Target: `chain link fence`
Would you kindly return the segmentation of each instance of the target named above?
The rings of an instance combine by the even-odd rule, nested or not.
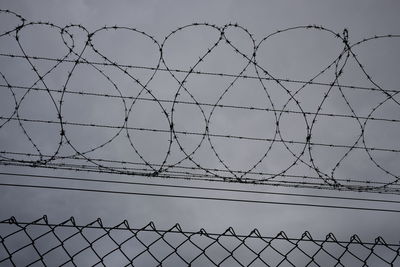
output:
[[[209,233],[203,229],[197,232],[190,232],[182,230],[179,223],[167,230],[159,230],[152,222],[141,228],[132,228],[126,220],[113,227],[104,226],[100,218],[86,225],[78,225],[73,217],[58,224],[52,224],[45,216],[37,220],[29,223],[17,221],[14,217],[0,222],[0,266],[400,266],[400,244],[388,244],[380,236],[372,242],[364,242],[356,235],[351,236],[349,241],[340,241],[332,234],[328,234],[325,239],[319,240],[313,239],[309,232],[305,232],[298,238],[290,238],[283,231],[274,236],[263,236],[256,228],[247,235],[238,235],[231,227],[219,234]]]

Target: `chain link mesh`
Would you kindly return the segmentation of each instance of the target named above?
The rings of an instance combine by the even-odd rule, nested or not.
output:
[[[314,239],[309,232],[305,232],[298,238],[290,238],[283,231],[272,237],[263,236],[256,228],[247,235],[238,235],[231,227],[219,234],[209,233],[203,229],[196,232],[183,231],[178,223],[168,230],[159,230],[152,222],[141,228],[132,228],[126,220],[113,227],[105,226],[100,218],[86,225],[78,225],[73,217],[58,224],[52,224],[45,216],[37,220],[29,223],[19,221],[12,217],[0,223],[0,266],[7,266],[400,266],[400,244],[388,244],[380,236],[372,242],[364,242],[356,235],[351,236],[349,241],[340,241],[331,233],[321,240]]]

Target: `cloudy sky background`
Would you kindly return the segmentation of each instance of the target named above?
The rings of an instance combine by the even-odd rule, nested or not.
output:
[[[267,235],[273,235],[284,229],[290,236],[298,236],[307,229],[316,237],[323,237],[331,231],[342,240],[357,232],[366,241],[380,235],[392,242],[399,241],[398,214],[389,213],[196,200],[185,200],[147,197],[0,187],[0,214],[2,219],[14,216],[23,221],[29,221],[47,214],[51,221],[57,222],[72,216],[84,224],[100,216],[108,224],[115,224],[125,219],[139,227],[153,220],[162,229],[179,222],[185,230],[197,230],[202,227],[213,232],[221,232],[231,225],[240,233],[247,233],[254,228]],[[176,28],[195,22],[206,22],[220,26],[236,22],[253,34],[258,43],[264,37],[277,30],[300,25],[322,25],[338,33],[347,27],[351,44],[374,35],[399,33],[399,3],[395,1],[120,1],[74,1],[1,1],[0,8],[12,10],[30,21],[49,21],[62,27],[71,24],[81,24],[89,31],[93,31],[105,25],[134,27],[151,35],[160,43]],[[258,51],[257,62],[277,78],[308,80],[335,59],[343,48],[342,41],[319,31],[296,31],[270,38]],[[93,42],[97,49],[120,64],[156,66],[159,58],[158,49],[148,38],[138,34],[108,31],[95,34]],[[366,69],[382,88],[395,90],[399,88],[399,39],[384,39],[354,49]],[[219,37],[219,33],[208,27],[196,27],[179,32],[166,41],[163,49],[165,62],[172,69],[189,69]],[[273,139],[275,121],[271,113],[216,109],[210,120],[210,133],[240,135]],[[63,113],[65,121],[118,125],[123,125],[124,111],[121,100],[65,95]],[[259,142],[222,140],[216,138],[211,141],[228,166],[235,170],[247,170],[266,152]],[[29,55],[59,57],[67,52],[58,32],[47,27],[21,30],[21,42]],[[315,125],[312,138],[314,142],[353,144],[359,135],[360,128],[354,119],[329,119],[325,117]],[[349,205],[346,201],[332,201],[272,196],[256,196],[138,187],[97,185],[97,188],[178,194],[187,194],[280,201]],[[350,155],[336,173],[337,177],[352,177],[386,182],[394,180],[372,165],[364,150]],[[246,105],[268,108],[268,99],[258,81],[242,80],[235,84],[221,103],[229,105]],[[207,76],[190,76],[186,84],[199,102],[214,103],[233,79]],[[222,44],[197,70],[213,72],[239,73],[247,63],[226,44]],[[136,147],[147,161],[161,164],[168,148],[169,134],[132,132]],[[116,94],[113,85],[91,68],[79,64],[67,86],[71,90],[85,89],[90,92]],[[143,102],[134,105],[128,124],[135,127],[156,128],[169,128],[168,122],[156,102]],[[72,143],[82,152],[101,144],[115,135],[117,130],[100,130],[66,125],[65,130]],[[46,93],[33,92],[25,99],[19,116],[34,119],[57,120],[55,109]],[[369,146],[398,149],[399,128],[396,124],[368,123],[366,140]],[[15,121],[0,129],[0,150],[31,153],[35,152]],[[35,77],[25,61],[1,57],[0,70],[11,84],[31,85]],[[173,124],[177,130],[204,132],[204,119],[197,107],[177,105]],[[90,156],[119,160],[141,161],[122,133],[109,145],[95,152]],[[38,126],[25,124],[43,153],[54,153],[59,141],[59,127],[55,125]],[[367,116],[385,97],[380,93],[346,90],[348,98],[358,115]],[[56,174],[113,180],[152,181],[148,178],[54,171],[1,166],[1,172]],[[302,115],[283,115],[280,122],[283,139],[305,141],[306,133]],[[293,158],[282,145],[277,145],[257,170],[278,173],[292,162]],[[172,99],[179,85],[168,73],[161,72],[148,85],[157,98]],[[332,194],[328,192],[215,183],[173,181],[161,180],[168,183],[286,192]],[[346,150],[314,148],[315,159],[327,174]],[[103,69],[124,95],[136,95],[140,89],[132,80],[111,68]],[[324,94],[319,86],[308,86],[298,97],[306,111],[314,111]],[[372,86],[359,70],[354,62],[350,62],[340,82],[359,86]],[[252,54],[252,43],[244,31],[232,28],[226,33],[244,53]],[[351,114],[337,90],[328,100],[322,111],[338,114]],[[400,174],[398,153],[375,153],[376,160],[394,174]],[[214,168],[224,167],[205,144],[196,154],[195,159],[203,166]],[[68,70],[73,64],[65,64],[46,78],[49,87],[61,89]],[[399,120],[399,106],[392,102],[376,112],[373,116]],[[12,95],[2,87],[0,115],[5,116],[14,110]],[[289,99],[275,84],[265,82],[278,109]],[[1,40],[1,53],[20,53],[14,40]],[[190,154],[202,137],[181,137],[180,141]],[[87,36],[80,29],[73,29],[77,52]],[[185,157],[175,144],[171,149],[170,165]],[[0,176],[2,182],[36,183],[28,178]],[[140,81],[146,81],[151,75],[150,71],[130,70]],[[349,192],[334,195],[385,198],[378,195]],[[323,82],[333,82],[333,69],[316,80]],[[17,21],[3,16],[2,30]],[[40,73],[55,63],[37,62]],[[47,184],[73,186],[75,183],[43,181]],[[102,62],[98,55],[88,52],[84,57]],[[291,174],[311,174],[305,169],[294,169]],[[299,84],[288,84],[288,90],[298,90]],[[398,209],[398,205],[377,205],[377,207]],[[301,150],[302,146],[292,145],[293,152]],[[60,153],[66,155],[73,151],[64,148]],[[189,96],[182,93],[181,100],[190,100]],[[255,75],[254,70],[249,68],[247,75]],[[390,199],[399,200],[398,196],[384,196]],[[169,112],[172,106],[166,103],[164,107]],[[205,112],[208,116],[212,108],[205,108]],[[184,74],[177,74],[177,79],[183,79]],[[299,109],[292,103],[287,108]],[[361,203],[367,207],[376,207],[368,203]],[[183,166],[194,166],[186,162]]]

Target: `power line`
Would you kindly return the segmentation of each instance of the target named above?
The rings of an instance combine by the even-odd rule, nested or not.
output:
[[[315,204],[292,202],[266,201],[256,200],[241,199],[223,198],[214,197],[198,196],[187,195],[165,194],[148,193],[128,191],[105,190],[101,189],[75,188],[71,187],[52,186],[36,185],[23,184],[5,183],[0,183],[0,186],[11,187],[33,188],[40,189],[62,190],[83,192],[104,193],[110,194],[131,195],[147,196],[156,197],[174,198],[185,199],[206,200],[244,203],[261,204],[283,205],[292,206],[296,206],[311,207],[322,208],[343,209],[364,211],[385,212],[396,213],[400,213],[400,210],[390,209],[370,208],[349,206],[329,205]]]
[[[231,177],[223,175],[222,173],[229,174],[228,170],[220,168],[202,168],[180,165],[164,165],[165,169],[165,172],[175,174],[185,174],[195,176],[210,177],[221,178],[229,180]],[[114,165],[109,167],[114,170],[127,171],[148,171],[147,164],[142,162],[138,162],[123,160],[115,160],[100,158],[91,158],[91,160],[106,163],[121,164],[121,166]],[[251,175],[264,176],[263,180],[267,180],[271,177],[280,177],[294,179],[321,180],[321,177],[308,175],[300,175],[276,172],[276,173],[261,171],[252,171],[248,172],[237,169],[233,170],[233,172],[241,174],[245,173]],[[108,171],[103,169],[99,169],[95,166],[85,165],[84,163],[80,163],[79,161],[87,162],[87,159],[78,155],[69,155],[63,156],[59,155],[54,159],[59,160],[71,160],[79,162],[78,164],[68,163],[48,163],[49,165],[63,167],[61,166],[68,167],[67,166],[84,169],[85,168],[95,167],[100,171]],[[378,186],[387,185],[387,183],[376,180],[360,180],[348,178],[340,178],[334,178],[340,182],[351,184],[360,184]],[[16,155],[26,157],[38,157],[42,156],[51,159],[52,155],[29,153],[6,151],[0,151],[0,154],[11,155]],[[10,161],[4,160],[0,160],[0,164],[9,165],[13,165],[10,163],[29,164],[33,163],[23,159],[19,160],[15,159]],[[243,182],[248,181],[251,183],[261,183],[262,181],[248,177],[243,177]],[[203,169],[209,172],[204,173],[197,173],[192,171],[202,171]],[[212,171],[220,174],[218,176],[208,174]],[[150,164],[159,167],[162,165],[151,162]],[[38,168],[43,167],[45,168],[38,163],[34,166]],[[389,187],[394,188],[397,184],[393,184]],[[130,166],[142,166],[142,168],[136,167],[127,167]],[[25,165],[17,165],[21,167]],[[116,172],[108,172],[112,173],[116,174]],[[175,171],[176,168],[179,171]],[[187,170],[185,171],[180,171],[181,170]]]
[[[269,179],[260,181],[259,179],[251,178],[245,178],[240,181],[235,180],[230,177],[220,176],[213,176],[204,174],[185,172],[174,172],[168,171],[157,175],[156,177],[162,179],[187,180],[206,182],[223,182],[238,183],[254,185],[261,185],[277,187],[299,188],[310,189],[338,190],[341,191],[353,191],[384,194],[393,194],[397,195],[400,193],[400,189],[394,185],[388,186],[374,187],[373,183],[365,182],[362,184],[354,185],[350,184],[333,187],[330,185],[323,182],[307,182],[306,179],[312,179],[316,177],[299,176],[296,178],[302,178],[306,180],[296,180],[296,181],[277,179]],[[23,163],[23,160],[19,163],[13,161],[9,162],[0,159],[0,165],[40,168],[59,170],[68,170],[76,172],[86,172],[104,174],[134,175],[136,176],[153,177],[152,173],[147,169],[139,168],[123,168],[118,172],[118,167],[110,166],[109,169],[105,169],[94,166],[87,166],[79,164],[68,164],[64,163],[58,164],[49,163],[45,165],[33,164],[29,162]],[[283,175],[283,177],[297,177],[290,175]],[[274,176],[282,176],[277,174]]]
[[[96,182],[110,184],[138,185],[142,186],[171,188],[188,189],[211,191],[215,191],[237,193],[257,194],[287,196],[298,197],[322,198],[326,199],[349,200],[358,201],[391,203],[400,204],[400,201],[383,199],[362,198],[352,197],[333,196],[323,195],[304,194],[294,193],[289,193],[266,191],[237,189],[208,187],[200,186],[193,186],[181,185],[146,183],[142,182],[122,181],[116,181],[106,180],[91,178],[85,178],[65,176],[47,175],[40,175],[17,173],[10,173],[0,172],[0,175],[8,176],[27,177],[43,179],[56,180],[80,181],[89,182]]]

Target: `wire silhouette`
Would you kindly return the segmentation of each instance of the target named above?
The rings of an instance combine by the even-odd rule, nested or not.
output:
[[[22,173],[4,173],[0,172],[0,176],[25,177],[32,178],[39,181],[46,181],[56,180],[73,181],[95,183],[102,183],[112,185],[116,185],[120,184],[127,185],[136,185],[150,187],[162,187],[169,188],[188,189],[192,189],[202,191],[215,191],[222,192],[245,193],[250,194],[271,195],[275,195],[295,197],[301,197],[333,199],[356,201],[374,202],[383,203],[393,203],[400,204],[400,201],[396,200],[368,198],[350,197],[336,196],[324,195],[308,194],[288,193],[268,191],[250,190],[236,189],[216,187],[195,186],[158,183],[135,182],[129,181],[116,181],[92,178],[86,178],[65,176],[47,175],[24,174]]]
[[[364,242],[356,235],[351,236],[349,241],[340,241],[331,233],[327,235],[325,239],[314,239],[308,231],[304,232],[300,238],[289,238],[284,231],[274,236],[263,236],[256,228],[247,235],[237,234],[232,227],[221,233],[210,233],[203,229],[196,232],[184,231],[178,223],[167,230],[158,229],[152,221],[140,229],[132,227],[126,220],[112,227],[107,226],[99,219],[84,225],[78,224],[73,217],[60,223],[55,224],[50,222],[47,217],[43,217],[31,222],[22,222],[13,217],[0,222],[0,263],[15,266],[41,264],[45,266],[64,266],[68,265],[77,266],[107,266],[111,264],[122,266],[278,266],[352,266],[356,265],[369,266],[398,266],[400,255],[400,245],[388,243],[381,237],[377,237],[373,242]]]
[[[347,28],[341,34],[319,25],[308,25],[292,27],[274,32],[264,37],[258,43],[250,32],[240,25],[231,23],[221,26],[205,23],[195,23],[178,28],[169,34],[160,42],[150,34],[132,27],[105,26],[91,32],[82,25],[59,26],[49,22],[29,22],[20,15],[8,10],[1,10],[0,14],[14,16],[19,20],[19,24],[1,33],[0,39],[12,41],[19,52],[0,53],[0,58],[25,62],[34,75],[31,85],[11,84],[4,71],[0,70],[0,88],[12,94],[14,107],[0,117],[0,132],[15,122],[35,152],[23,152],[0,147],[0,165],[7,165],[120,174],[177,179],[187,179],[275,185],[280,186],[314,188],[399,194],[399,175],[382,164],[374,153],[382,153],[389,157],[397,157],[400,152],[400,148],[393,147],[370,146],[366,140],[368,133],[367,127],[370,122],[380,122],[397,126],[400,119],[375,114],[387,104],[399,106],[398,98],[399,90],[381,87],[367,71],[354,51],[357,47],[379,39],[391,39],[400,37],[394,34],[374,36],[350,44]],[[259,63],[257,56],[261,47],[274,36],[298,31],[310,31],[326,34],[342,44],[341,52],[326,66],[310,79],[302,80],[276,77]],[[108,57],[97,48],[96,35],[112,31],[127,31],[149,41],[155,48],[154,54],[158,56],[156,66],[149,66],[120,64]],[[274,130],[271,137],[262,137],[232,134],[213,133],[212,123],[219,109],[264,112],[272,117],[274,121],[271,126]],[[166,46],[181,32],[196,29],[205,29],[217,32],[218,38],[189,69],[172,68],[166,58]],[[65,118],[64,107],[69,95],[98,98],[109,100],[116,99],[120,101],[124,116],[119,124],[71,121]],[[24,31],[35,27],[58,31],[66,52],[64,56],[57,58],[29,54],[21,37]],[[261,156],[246,169],[235,170],[226,160],[216,144],[218,140],[229,140],[259,142],[265,149]],[[314,136],[318,121],[326,118],[339,118],[351,120],[358,126],[358,137],[346,144],[314,141]],[[252,80],[258,83],[266,97],[266,106],[225,104],[224,100],[235,85],[241,80]],[[239,73],[202,71],[201,67],[222,44],[246,62]],[[228,78],[229,82],[213,103],[199,101],[188,84],[190,79],[199,76]],[[114,93],[91,92],[83,88],[71,88],[70,83],[79,66],[88,66],[108,81]],[[355,151],[360,151],[368,157],[370,165],[379,171],[382,177],[365,178],[342,177],[336,173]],[[149,160],[140,151],[135,135],[147,132],[164,134],[168,136],[167,149],[160,162]],[[54,107],[56,119],[32,118],[21,115],[22,106],[29,104],[29,97],[36,92],[46,93]],[[69,130],[71,126],[94,129],[109,129],[115,132],[104,142],[85,149],[71,139]],[[143,127],[131,125],[130,118],[134,116],[137,103],[153,103],[163,115],[164,127]],[[58,127],[57,141],[53,153],[45,153],[28,128],[30,124],[43,126],[53,125]],[[205,124],[202,130],[183,130],[177,127],[178,108],[184,105],[195,108]],[[372,107],[368,113],[363,115],[358,114],[348,97],[348,91],[356,90],[378,95],[379,103]],[[128,141],[129,147],[140,161],[117,160],[99,156],[109,146],[122,138]],[[297,116],[303,121],[306,135],[303,141],[285,137],[282,122],[284,115]],[[150,86],[160,73],[168,74],[177,85],[172,98],[161,98],[154,93]],[[371,87],[342,84],[341,79],[349,60],[353,60]],[[321,148],[341,149],[345,151],[328,172],[317,161],[314,149]],[[262,167],[270,158],[279,144],[290,156],[283,169],[275,172],[263,171]],[[300,100],[302,92],[309,86],[317,86],[324,93],[315,110],[307,110]],[[350,113],[321,112],[333,92],[339,93]],[[139,90],[136,95],[125,95],[122,89],[106,70],[109,69],[120,74],[134,83]],[[240,50],[226,33],[233,28],[245,34],[253,47],[250,53]],[[67,67],[62,88],[52,88],[49,75]],[[272,82],[287,98],[282,105],[278,105],[271,95],[270,86],[265,82]],[[219,167],[207,167],[198,158],[204,148],[213,156]],[[148,80],[141,81],[131,70],[150,71]],[[335,75],[328,83],[317,80],[330,70]],[[79,47],[79,41],[74,34],[77,29],[84,34],[83,46]],[[199,138],[194,145],[188,146],[183,139],[188,136]],[[313,171],[314,175],[297,173],[297,166]],[[52,64],[46,72],[41,71],[39,66],[41,62]],[[174,147],[183,157],[171,161]],[[301,86],[295,90],[289,90],[288,83]],[[94,61],[88,54],[93,54],[102,61]],[[250,68],[254,73],[248,75]]]

